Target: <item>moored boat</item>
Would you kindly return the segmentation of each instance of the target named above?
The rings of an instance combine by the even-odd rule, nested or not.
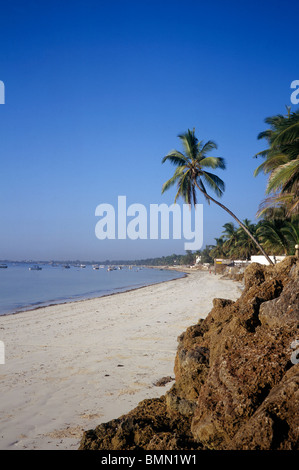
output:
[[[42,268],[40,266],[36,265],[29,267],[29,270],[42,270]]]

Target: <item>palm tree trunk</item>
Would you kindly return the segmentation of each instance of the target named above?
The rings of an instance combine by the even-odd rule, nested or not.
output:
[[[265,257],[269,263],[270,265],[274,265],[273,261],[271,260],[262,247],[251,233],[243,223],[238,219],[236,215],[232,212],[225,206],[213,198],[205,192],[195,183],[198,189],[203,193],[205,197],[212,201],[223,209],[231,215],[234,219],[242,228],[253,241]]]

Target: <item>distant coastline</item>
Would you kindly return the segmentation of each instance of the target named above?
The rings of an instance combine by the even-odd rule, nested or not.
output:
[[[154,280],[152,277],[141,279],[141,282],[137,282],[136,277],[133,279],[132,284],[124,284],[117,286],[113,286],[106,288],[88,291],[88,292],[69,295],[65,295],[54,297],[52,296],[45,300],[27,302],[23,302],[21,305],[10,308],[12,309],[1,310],[1,304],[0,307],[0,317],[19,314],[24,312],[36,310],[55,305],[61,305],[110,296],[125,292],[132,291],[153,285],[178,279],[185,277],[188,274],[180,269],[170,269],[164,266],[147,266],[144,268],[157,271],[172,272],[171,277],[160,277]],[[11,264],[19,265],[29,267],[32,263],[24,262],[7,262],[8,266]],[[63,266],[56,264],[58,268]],[[42,262],[37,264],[42,266]],[[48,270],[50,268],[47,263]],[[131,282],[129,278],[127,282]],[[122,280],[119,282],[123,282],[123,278]]]

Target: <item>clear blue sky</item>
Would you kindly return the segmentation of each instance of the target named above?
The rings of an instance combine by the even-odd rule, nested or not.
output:
[[[5,104],[0,106],[1,203],[0,208],[0,259],[130,259],[184,252],[183,241],[136,241],[98,240],[95,235],[95,207],[102,202],[116,205],[118,195],[126,195],[129,204],[173,203],[175,189],[161,196],[161,185],[173,174],[173,166],[160,164],[162,157],[173,148],[181,149],[178,134],[194,127],[199,138],[204,140],[213,139],[218,143],[218,151],[212,154],[226,158],[227,170],[217,172],[227,185],[222,201],[240,218],[255,221],[255,214],[264,195],[265,176],[253,177],[253,171],[260,162],[251,157],[266,145],[257,139],[258,132],[265,129],[264,119],[268,116],[285,112],[285,105],[290,105],[291,81],[299,79],[298,60],[298,3],[286,1],[221,1],[207,2],[187,0],[115,1],[46,1],[10,1],[1,3],[0,28],[0,78],[5,84]],[[204,245],[212,243],[221,233],[223,224],[231,220],[228,214],[216,206],[204,204]]]

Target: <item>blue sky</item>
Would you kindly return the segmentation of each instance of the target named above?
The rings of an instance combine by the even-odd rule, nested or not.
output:
[[[0,259],[132,259],[184,252],[184,240],[113,240],[99,241],[95,235],[95,209],[101,202],[116,205],[118,195],[126,195],[128,204],[137,203],[145,205],[174,202],[175,189],[161,196],[161,185],[173,174],[173,166],[160,164],[163,156],[173,148],[181,149],[178,134],[194,127],[199,139],[216,141],[219,149],[212,154],[226,159],[227,169],[216,173],[226,182],[226,190],[221,202],[227,206],[241,219],[248,218],[254,222],[258,206],[264,196],[266,180],[264,176],[253,178],[253,171],[260,162],[251,157],[265,147],[265,142],[256,140],[258,133],[265,129],[264,119],[268,116],[285,112],[285,106],[290,104],[291,82],[299,78],[297,33],[299,6],[296,2],[281,1],[246,2],[223,1],[205,2],[188,0],[156,1],[12,1],[1,4],[0,29],[0,79],[5,83],[5,104],[0,106],[1,201],[0,206]],[[223,224],[231,220],[228,214],[218,207],[204,203],[204,245],[212,243],[221,233]]]

